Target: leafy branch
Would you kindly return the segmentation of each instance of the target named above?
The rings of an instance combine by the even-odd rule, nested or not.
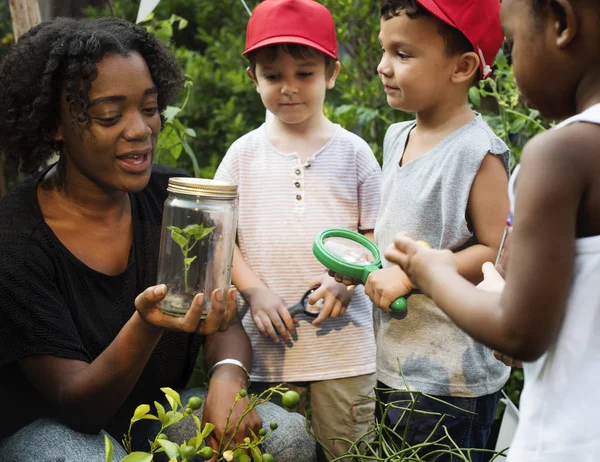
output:
[[[174,242],[178,244],[184,257],[184,272],[185,292],[189,292],[188,277],[188,273],[192,263],[197,258],[196,256],[188,257],[189,253],[195,246],[198,242],[206,237],[214,230],[214,226],[205,228],[203,224],[192,224],[182,229],[174,226],[167,226],[168,229],[171,233],[171,237]]]
[[[297,403],[300,395],[279,385],[268,389],[257,395],[252,395],[249,402],[244,411],[238,419],[227,443],[223,444],[226,431],[222,434],[217,452],[205,443],[215,427],[212,423],[206,423],[202,428],[202,421],[192,412],[200,409],[202,405],[202,399],[196,396],[190,398],[184,407],[178,392],[168,387],[161,388],[172,410],[166,411],[163,405],[155,401],[156,415],[150,413],[151,407],[146,404],[139,405],[134,412],[127,434],[123,437],[123,445],[128,455],[120,462],[150,462],[154,460],[154,454],[165,453],[169,458],[170,462],[192,461],[199,457],[204,460],[209,460],[216,456],[216,461],[239,462],[273,462],[273,457],[269,453],[262,453],[260,447],[272,434],[279,426],[274,422],[270,424],[269,431],[261,429],[257,435],[253,432],[240,443],[229,449],[244,417],[257,406],[269,401],[273,393],[278,393]],[[132,453],[131,440],[131,431],[133,424],[142,420],[153,420],[160,421],[161,427],[153,441],[149,441],[150,447],[148,452],[136,451]],[[196,428],[195,436],[180,444],[169,440],[164,431],[169,427],[189,417],[193,418]],[[247,390],[241,389],[230,407],[225,430],[231,429],[230,418],[234,408],[241,399],[247,397]],[[105,462],[113,462],[114,448],[110,439],[105,435]]]

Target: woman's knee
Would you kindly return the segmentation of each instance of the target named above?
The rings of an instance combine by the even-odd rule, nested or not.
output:
[[[114,448],[113,461],[119,461],[127,455],[123,448],[114,439],[104,432],[97,434],[86,434],[77,432],[51,419],[38,419],[18,431],[10,437],[0,440],[0,461],[18,460],[25,462],[80,462],[84,460],[88,462],[105,462],[105,435],[109,436]]]
[[[305,417],[295,412],[289,412],[282,408],[271,403],[266,403],[255,407],[262,420],[263,428],[269,432],[272,423],[277,424],[277,428],[265,443],[262,451],[273,454],[275,460],[282,461],[304,461],[308,462],[316,460],[316,440],[307,432]]]

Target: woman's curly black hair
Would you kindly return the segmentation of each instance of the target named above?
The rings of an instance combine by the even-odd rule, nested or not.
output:
[[[60,18],[40,24],[21,36],[0,63],[0,154],[4,156],[8,164],[24,172],[29,173],[36,171],[62,146],[55,139],[60,117],[60,99],[64,89],[73,118],[81,122],[89,121],[87,110],[89,103],[88,95],[91,85],[97,74],[96,64],[108,53],[128,54],[136,51],[144,58],[158,92],[158,107],[161,112],[183,86],[183,76],[175,58],[170,51],[143,27],[116,18],[109,17],[89,20]]]

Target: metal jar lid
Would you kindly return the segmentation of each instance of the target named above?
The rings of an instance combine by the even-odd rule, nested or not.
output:
[[[171,192],[189,195],[214,197],[227,198],[237,198],[237,184],[218,181],[200,178],[178,177],[173,177],[169,179],[167,191]]]

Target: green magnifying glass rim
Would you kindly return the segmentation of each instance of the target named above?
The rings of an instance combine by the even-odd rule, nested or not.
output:
[[[381,268],[382,264],[379,250],[375,243],[358,232],[339,228],[330,228],[320,232],[315,239],[313,246],[313,253],[319,262],[329,269],[341,275],[360,280],[364,284],[371,272]],[[349,263],[329,252],[325,246],[325,241],[330,238],[337,238],[349,239],[363,246],[371,252],[375,259],[375,261],[366,265],[360,265]],[[405,297],[398,297],[390,306],[396,317],[400,319],[404,318],[407,313],[407,303]]]
[[[338,228],[330,228],[319,233],[315,239],[313,246],[313,253],[319,262],[329,269],[335,272],[345,276],[360,280],[365,283],[370,272],[381,268],[381,260],[379,251],[374,242],[361,234],[350,230]],[[349,263],[329,252],[325,246],[325,241],[330,238],[344,238],[356,242],[364,247],[371,252],[375,259],[375,261],[366,265],[360,265]]]

